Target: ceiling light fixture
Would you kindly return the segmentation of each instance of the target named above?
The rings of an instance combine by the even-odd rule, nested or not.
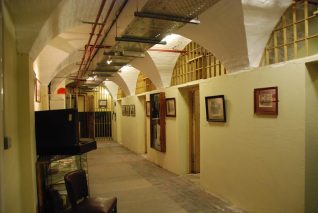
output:
[[[180,37],[180,35],[174,34],[170,34],[166,36],[161,40],[166,42],[169,43],[175,40]]]
[[[112,63],[112,60],[111,56],[108,56],[108,60],[106,62],[108,65]]]

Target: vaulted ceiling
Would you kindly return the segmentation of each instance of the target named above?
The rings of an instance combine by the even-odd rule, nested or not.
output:
[[[143,72],[159,89],[170,86],[170,80],[174,66],[180,53],[166,50],[181,50],[192,40],[205,47],[221,60],[228,72],[234,72],[251,67],[258,66],[264,48],[272,30],[287,7],[291,4],[293,0],[178,0],[174,1],[166,0],[54,0],[47,1],[36,0],[6,0],[5,3],[9,9],[16,26],[17,43],[18,51],[29,54],[34,61],[34,66],[37,76],[44,85],[51,83],[53,89],[58,87],[62,82],[67,83],[74,81],[79,85],[85,84],[95,86],[107,79],[106,86],[115,98],[118,86],[120,86],[127,95],[134,95],[136,82],[139,72]],[[197,18],[201,24],[184,23]],[[84,80],[90,76],[97,76],[90,82]],[[166,45],[149,43],[161,42],[165,38]],[[107,59],[112,61],[111,65],[106,64]],[[139,17],[143,15],[150,16],[153,18]],[[93,24],[97,19],[97,23],[95,30]],[[110,72],[118,69],[122,72]],[[94,33],[90,40],[90,33]],[[97,18],[99,11],[101,17]]]

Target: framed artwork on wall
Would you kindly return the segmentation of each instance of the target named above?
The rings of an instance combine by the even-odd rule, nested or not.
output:
[[[146,101],[146,116],[149,117],[150,117],[150,101]]]
[[[175,98],[167,98],[166,101],[166,116],[169,117],[176,117],[176,107]]]
[[[107,108],[107,100],[99,100],[99,108]]]
[[[125,105],[125,114],[126,116],[130,116],[130,105]]]
[[[122,116],[126,116],[125,112],[126,114],[126,106],[124,105],[122,105]]]
[[[130,105],[130,116],[133,116],[134,118],[135,114],[135,105]]]
[[[258,88],[254,89],[254,113],[258,115],[278,115],[278,87],[268,87],[266,88]]]
[[[206,117],[207,121],[212,122],[226,122],[226,117],[225,104],[224,95],[219,95],[217,96],[213,96],[205,97],[206,111]]]

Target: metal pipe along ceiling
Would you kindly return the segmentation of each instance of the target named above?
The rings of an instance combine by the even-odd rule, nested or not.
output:
[[[97,44],[97,43],[99,39],[102,34],[102,32],[105,26],[111,12],[115,4],[116,0],[113,0],[107,12],[106,17],[105,17],[101,27],[98,33],[95,41],[92,48],[92,51],[90,51],[89,55],[88,60],[85,67],[84,72],[82,75],[82,76],[85,75],[91,61],[92,52],[96,51],[97,51],[98,48],[96,48]]]
[[[105,26],[111,12],[113,8],[116,1],[117,0],[113,0],[109,8],[102,24],[96,38],[94,43],[92,47],[90,47],[90,44],[92,35],[91,33],[90,38],[86,49],[85,47],[85,52],[82,60],[80,68],[78,71],[77,78],[80,78],[85,75],[91,61],[92,52],[96,51],[96,49],[97,43]],[[103,10],[106,0],[103,0],[99,11],[97,16],[93,27],[94,31],[98,23],[98,21],[101,15],[101,11]],[[83,65],[86,58],[86,54],[88,49],[90,49],[88,57],[86,61],[87,61],[83,70],[81,70],[82,65]],[[77,84],[78,87],[80,82],[80,81],[78,81]],[[94,33],[93,31],[92,33]],[[91,48],[88,48],[89,47]]]
[[[101,15],[106,2],[106,0],[102,0],[102,2],[98,12],[97,16],[93,25],[92,30],[90,34],[89,39],[87,45],[85,45],[85,51],[83,55],[81,63],[77,74],[77,78],[81,77],[80,76],[81,69],[84,63],[86,56],[87,53],[90,48],[90,43],[94,34],[95,34],[95,30]]]

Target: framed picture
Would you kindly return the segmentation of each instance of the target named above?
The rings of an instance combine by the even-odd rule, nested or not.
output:
[[[107,108],[107,100],[99,100],[99,108]]]
[[[35,81],[35,98],[36,102],[40,102],[40,96],[41,98],[40,91],[41,83],[40,82],[37,78]]]
[[[133,116],[134,118],[135,114],[135,105],[130,105],[130,116]]]
[[[278,88],[276,87],[269,87],[265,88],[260,88],[254,89],[254,113],[258,115],[278,115]]]
[[[150,101],[146,101],[146,116],[149,117],[150,117]]]
[[[126,111],[126,105],[122,105],[122,116],[126,116],[126,113],[125,115]]]
[[[169,117],[176,117],[176,107],[175,98],[169,98],[165,99],[166,101],[166,116]]]
[[[206,117],[207,121],[212,122],[226,122],[226,117],[225,104],[224,95],[219,95],[217,96],[213,96],[205,97],[206,111]]]
[[[125,114],[126,116],[130,116],[130,105],[125,105]]]

